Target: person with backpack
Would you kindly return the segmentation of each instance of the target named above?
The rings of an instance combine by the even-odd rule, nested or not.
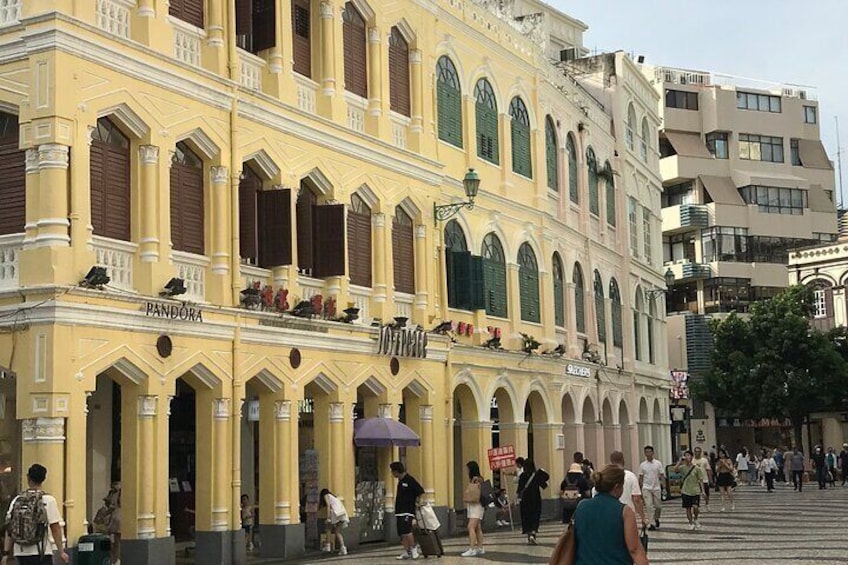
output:
[[[6,515],[7,528],[0,565],[11,564],[10,557],[15,557],[17,565],[52,565],[54,551],[62,563],[69,563],[69,556],[65,550],[60,515],[56,499],[43,491],[42,485],[47,475],[47,469],[39,464],[32,464],[27,473],[28,489],[14,498]]]
[[[560,496],[562,503],[562,524],[568,524],[571,520],[573,514],[581,500],[590,497],[591,487],[585,477],[581,463],[572,463],[560,487]]]

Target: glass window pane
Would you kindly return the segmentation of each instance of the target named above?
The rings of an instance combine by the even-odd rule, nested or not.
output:
[[[780,205],[786,207],[791,206],[791,190],[787,189],[781,189],[779,194],[780,198]]]
[[[769,206],[778,206],[780,202],[779,195],[779,189],[775,187],[768,187],[768,202]]]
[[[773,112],[781,112],[781,100],[780,98],[775,96],[770,98],[770,111]]]
[[[747,94],[747,108],[750,109],[757,109],[757,95],[755,94]]]
[[[772,161],[773,159],[772,148],[773,146],[769,144],[760,144],[761,154],[761,160],[766,161]]]
[[[791,189],[791,206],[801,208],[803,207],[803,191],[799,189]]]
[[[761,145],[758,141],[749,143],[750,151],[750,159],[753,160],[758,160],[756,161],[762,160],[761,151]]]
[[[773,162],[784,162],[784,155],[783,148],[782,144],[778,144],[773,146]]]
[[[757,189],[757,204],[768,204],[768,187],[758,186]]]
[[[758,95],[758,111],[769,111],[769,97],[766,95]]]
[[[748,142],[740,140],[739,147],[739,153],[740,159],[751,159],[750,152],[750,145]]]

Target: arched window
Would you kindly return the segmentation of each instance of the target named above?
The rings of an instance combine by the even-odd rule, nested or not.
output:
[[[631,103],[628,107],[627,119],[625,132],[626,144],[630,150],[634,150],[634,138],[636,126],[636,116],[633,104]]]
[[[366,47],[367,41],[365,20],[352,2],[347,2],[342,14],[343,24],[343,38],[344,84],[345,90],[367,99],[367,60]]]
[[[462,97],[461,86],[457,71],[451,59],[446,56],[441,56],[438,61],[436,69],[437,79],[437,110],[439,139],[460,148],[463,148],[462,125]]]
[[[90,152],[90,174],[91,220],[94,235],[125,241],[130,241],[131,211],[130,182],[130,141],[115,125],[108,117],[97,119],[97,127],[93,130]]]
[[[623,347],[623,330],[622,307],[620,291],[616,279],[612,278],[610,281],[609,293],[611,301],[612,319],[613,343],[614,347]]]
[[[26,159],[25,152],[19,149],[20,139],[18,117],[8,113],[0,112],[0,180],[0,203],[0,235],[20,233],[25,232],[26,214]]]
[[[389,75],[390,97],[390,110],[409,117],[411,113],[409,48],[408,43],[399,29],[395,26],[391,30],[389,41]]]
[[[558,149],[556,129],[552,118],[547,116],[545,122],[546,149],[547,187],[557,193],[559,189],[558,179]]]
[[[536,322],[540,322],[538,266],[535,254],[529,244],[523,243],[520,247],[518,255],[519,273],[519,283],[521,314],[521,319],[525,321]]]
[[[263,190],[263,180],[256,172],[251,163],[243,163],[241,179],[239,185],[239,254],[243,262],[269,269],[278,266],[292,264],[292,234],[291,189],[278,187]]]
[[[456,220],[450,220],[446,225],[444,231],[444,239],[448,302],[449,307],[467,310],[479,309],[485,307],[483,295],[482,258],[472,256],[468,250],[468,246],[464,232]],[[476,272],[476,287],[473,279]]]
[[[634,344],[635,357],[637,361],[641,361],[643,359],[642,346],[642,317],[644,308],[643,295],[640,285],[636,290],[635,307],[633,314]]]
[[[575,263],[572,278],[574,286],[575,300],[575,308],[576,330],[580,333],[586,333],[585,300],[585,296],[584,279],[581,267],[579,263]]]
[[[311,78],[311,11],[310,0],[292,0],[292,29],[293,59],[293,70],[300,75]]]
[[[176,144],[170,174],[170,197],[171,241],[174,250],[203,255],[205,251],[204,212],[205,212],[203,162],[188,145],[181,141]]]
[[[452,251],[467,251],[468,249],[466,238],[464,232],[459,224],[456,220],[451,220],[445,225],[444,233],[445,249]]]
[[[606,329],[605,304],[604,289],[602,279],[598,271],[595,269],[593,280],[596,317],[598,340],[599,344],[605,344],[607,341]]]
[[[603,173],[606,189],[606,207],[607,223],[611,226],[616,226],[616,195],[613,171],[609,161],[606,161],[603,169]]]
[[[372,287],[372,253],[371,210],[367,203],[357,194],[353,194],[347,216],[348,244],[349,253],[348,258],[348,268],[350,284],[365,287]]]
[[[566,142],[566,150],[568,161],[569,193],[570,200],[576,204],[579,204],[578,176],[576,151],[572,136],[569,132]]]
[[[498,126],[497,103],[492,87],[486,79],[482,78],[477,81],[474,94],[475,98],[476,127],[477,139],[477,156],[494,164],[499,164],[499,145]]]
[[[414,229],[413,220],[400,206],[396,206],[392,229],[394,283],[395,291],[401,293],[414,294],[415,290]]]
[[[509,112],[511,119],[512,161],[512,165],[513,171],[526,177],[532,178],[532,163],[530,139],[530,128],[529,115],[526,106],[520,97],[516,96],[511,100],[509,108]]]
[[[597,216],[599,215],[599,203],[598,180],[598,169],[597,160],[593,150],[590,146],[587,150],[588,185],[589,201],[589,208],[591,213]]]
[[[647,118],[643,118],[641,125],[641,138],[640,143],[641,157],[643,161],[647,162],[648,150],[651,146],[651,137],[649,124]]]
[[[649,305],[647,330],[648,350],[648,362],[651,364],[655,364],[654,326],[656,322],[657,313],[656,300],[652,298],[648,298]]]
[[[494,233],[490,233],[484,237],[483,246],[483,272],[486,294],[485,299],[487,315],[499,317],[507,317],[506,269],[505,256],[500,240]]]
[[[555,252],[552,257],[553,281],[554,297],[555,325],[561,327],[565,325],[564,289],[564,275],[562,262],[559,254]]]

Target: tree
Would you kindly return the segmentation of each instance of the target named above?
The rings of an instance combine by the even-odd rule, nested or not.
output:
[[[813,293],[808,287],[793,286],[770,300],[757,302],[752,305],[749,316],[739,316],[735,312],[724,318],[712,320],[711,327],[714,339],[711,370],[699,381],[693,382],[693,391],[696,396],[721,408],[749,418],[791,418],[796,445],[802,445],[802,422],[810,413],[834,408],[842,403],[848,380],[848,343],[838,341],[836,335],[844,336],[848,334],[826,334],[812,327],[809,322],[812,315]]]

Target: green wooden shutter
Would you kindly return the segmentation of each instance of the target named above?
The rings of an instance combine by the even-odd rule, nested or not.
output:
[[[555,325],[557,326],[564,327],[565,323],[564,292],[564,286],[561,278],[554,278],[554,295],[555,317]]]
[[[640,314],[638,311],[634,311],[633,316],[634,334],[634,341],[635,357],[637,361],[642,361],[641,338],[640,318]]]
[[[612,304],[612,311],[613,341],[613,345],[619,347],[623,347],[623,330],[622,307],[620,300],[614,300]]]
[[[575,203],[579,203],[578,179],[576,151],[570,137],[567,141],[568,164],[569,186],[569,192],[570,200]]]
[[[461,93],[457,90],[448,84],[443,82],[438,82],[437,87],[438,119],[438,125],[439,139],[447,142],[459,148],[463,148],[462,129],[462,110]]]
[[[505,270],[505,265],[500,262],[487,259],[483,259],[483,267],[486,297],[486,311],[488,315],[499,317],[507,317],[506,281]]]
[[[539,293],[538,274],[528,269],[522,267],[519,274],[519,281],[521,312],[521,318],[523,321],[536,322],[540,321]]]
[[[486,308],[485,279],[484,280],[483,258],[480,256],[471,256],[471,310],[482,310]]]
[[[588,175],[589,202],[590,212],[595,215],[599,215],[599,205],[598,182],[597,172],[592,168],[590,168]]]
[[[532,163],[530,145],[530,131],[529,127],[513,119],[511,123],[511,127],[513,171],[528,178],[532,178]]]
[[[576,330],[580,333],[586,333],[585,306],[585,294],[582,286],[575,286],[575,308]]]
[[[546,121],[546,161],[547,183],[548,188],[554,191],[558,192],[559,188],[558,181],[558,162],[556,133],[549,117]]]
[[[595,302],[597,326],[597,330],[599,343],[606,343],[607,336],[606,335],[605,315],[604,302],[604,298],[602,294],[595,293]]]
[[[472,277],[471,268],[471,253],[466,251],[452,251],[447,254],[450,258],[449,299],[449,306],[455,308],[466,310],[471,310],[471,304]]]
[[[476,120],[478,144],[477,151],[478,157],[494,164],[499,164],[499,145],[497,111],[477,102],[476,107]]]

